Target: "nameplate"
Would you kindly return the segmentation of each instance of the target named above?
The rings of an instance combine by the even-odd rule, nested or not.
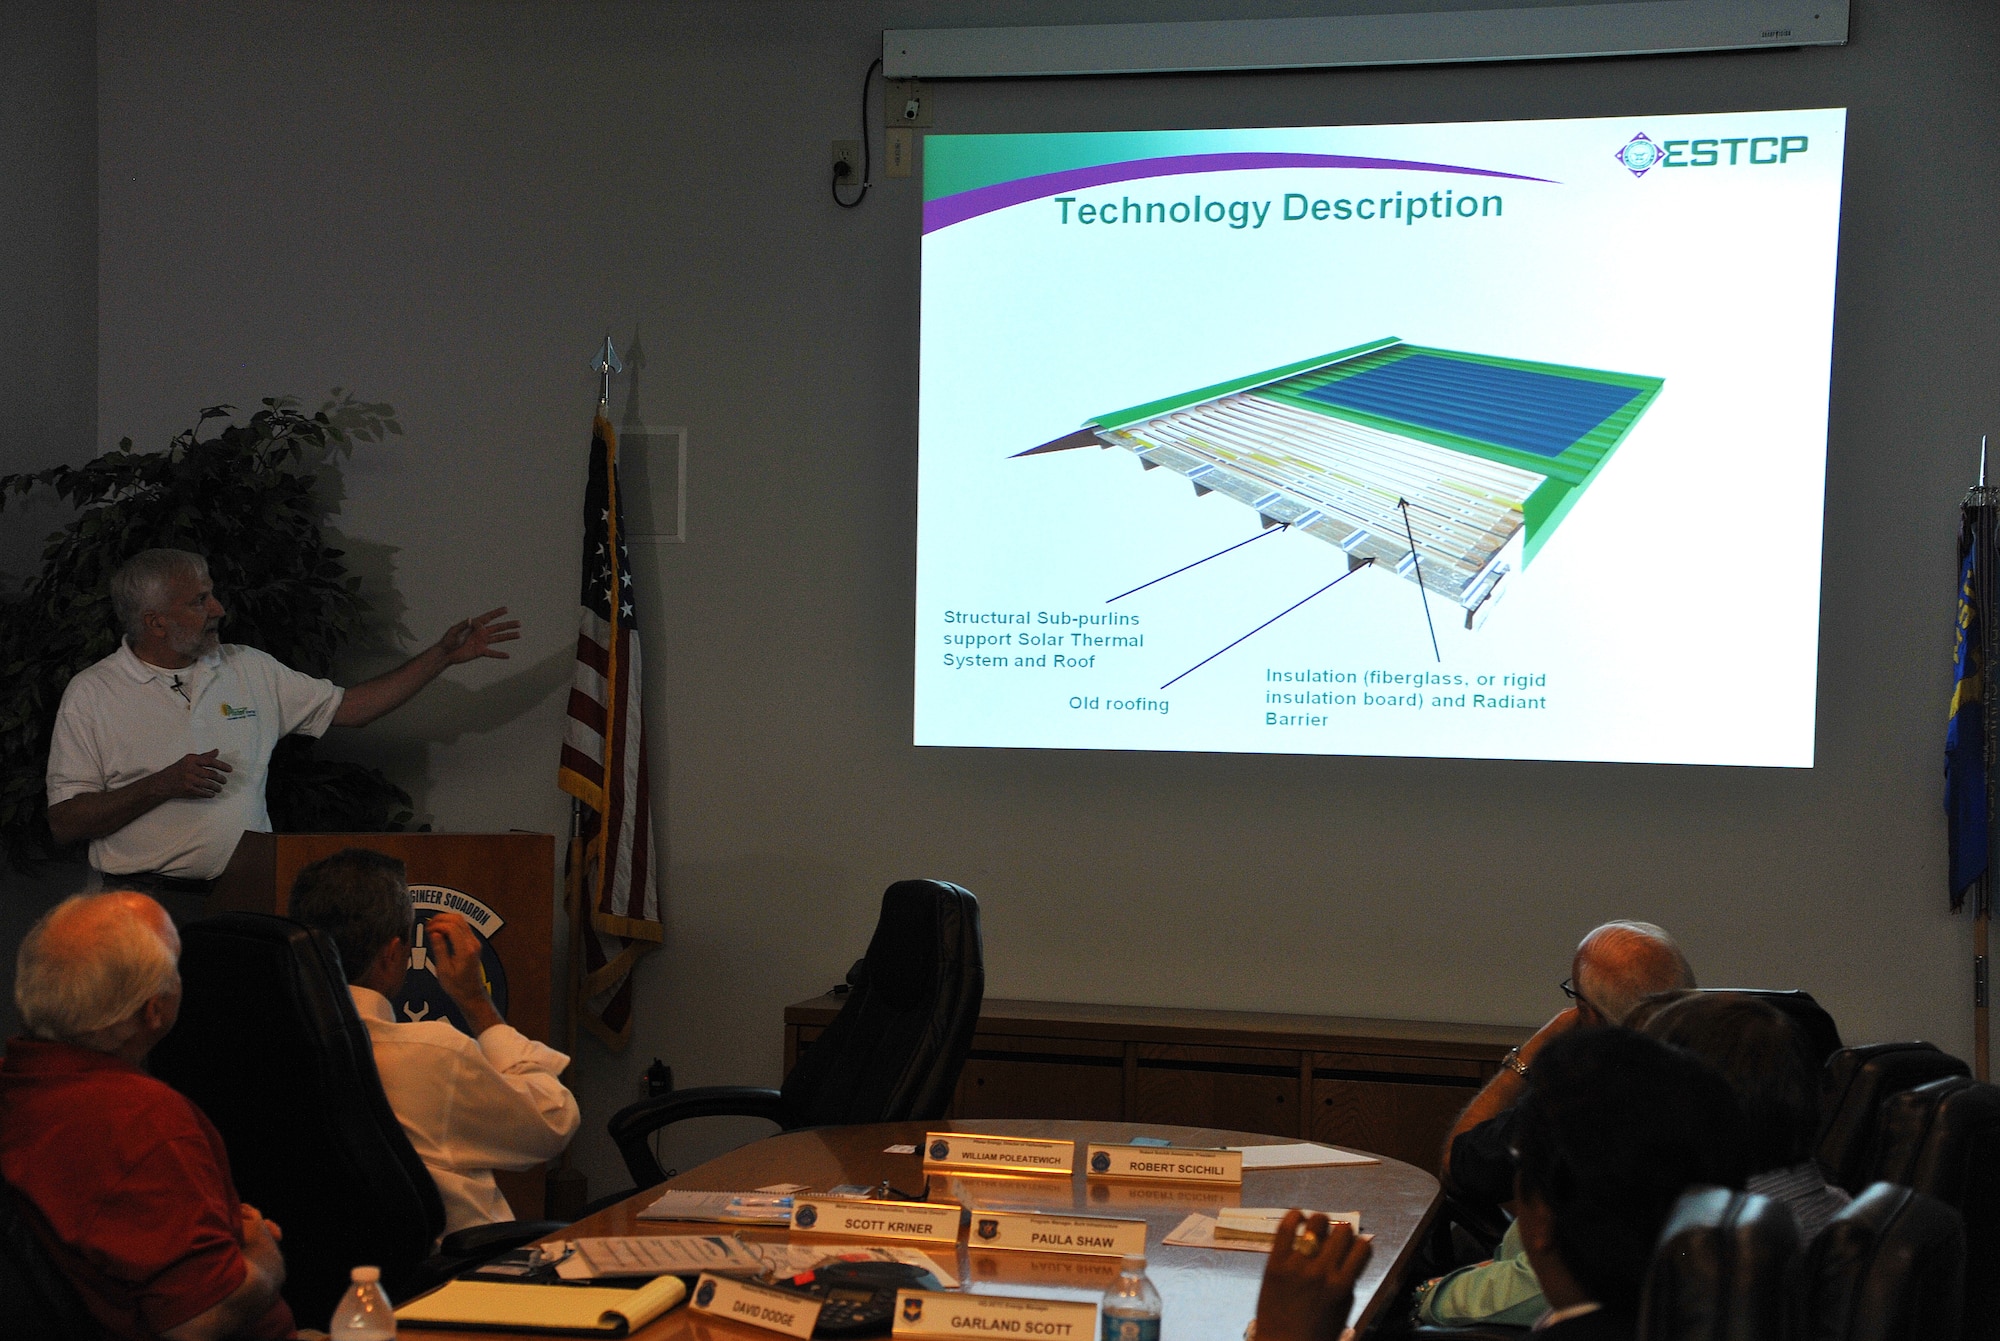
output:
[[[1055,1174],[1068,1175],[1073,1172],[1076,1145],[1070,1141],[991,1136],[954,1132],[927,1132],[923,1151],[925,1168],[974,1172]]]
[[[1091,1341],[1097,1324],[1096,1303],[982,1294],[904,1290],[898,1292],[892,1336],[916,1338],[1004,1337],[1041,1338],[1050,1341]]]
[[[689,1305],[693,1311],[799,1338],[810,1338],[824,1301],[793,1292],[777,1290],[745,1281],[719,1277],[704,1273],[697,1282]]]
[[[962,1215],[961,1205],[821,1197],[800,1197],[795,1200],[791,1228],[797,1232],[956,1245]]]
[[[970,1247],[1102,1256],[1144,1255],[1146,1249],[1147,1221],[1091,1217],[1047,1215],[1038,1213],[973,1210],[968,1241]]]
[[[1243,1157],[1239,1150],[1092,1144],[1088,1146],[1087,1166],[1090,1177],[1141,1180],[1160,1180],[1241,1185]]]

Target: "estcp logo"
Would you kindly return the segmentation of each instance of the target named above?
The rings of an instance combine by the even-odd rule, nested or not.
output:
[[[697,1292],[694,1301],[698,1307],[706,1308],[712,1303],[716,1290],[715,1281],[703,1281]]]
[[[1091,1167],[1093,1171],[1101,1173],[1108,1171],[1110,1164],[1110,1158],[1107,1152],[1099,1151],[1091,1156]]]
[[[1654,143],[1642,132],[1615,150],[1616,160],[1636,177],[1644,176],[1651,168],[1696,168],[1783,165],[1793,156],[1809,150],[1809,137],[1803,135],[1677,139]]]
[[[929,1149],[930,1158],[937,1161],[945,1160],[949,1154],[949,1145],[944,1139],[933,1141]]]
[[[796,1225],[802,1229],[811,1229],[816,1223],[817,1216],[816,1208],[810,1205],[806,1205],[798,1208],[795,1219]]]

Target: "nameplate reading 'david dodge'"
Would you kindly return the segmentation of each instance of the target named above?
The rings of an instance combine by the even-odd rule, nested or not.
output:
[[[1239,1150],[1150,1146],[1104,1145],[1091,1143],[1086,1154],[1089,1177],[1140,1180],[1162,1180],[1241,1185],[1243,1173],[1243,1155]]]
[[[1057,1253],[1111,1256],[1142,1255],[1146,1252],[1147,1221],[1051,1215],[1028,1212],[988,1211],[972,1210],[968,1245],[974,1247]]]
[[[963,1208],[950,1204],[822,1197],[800,1197],[795,1200],[791,1228],[796,1232],[956,1245]]]
[[[1008,1174],[1072,1174],[1075,1156],[1074,1141],[991,1136],[956,1132],[927,1132],[923,1149],[925,1168]]]
[[[813,1297],[704,1273],[699,1278],[692,1293],[689,1308],[693,1311],[799,1338],[809,1338],[817,1323],[823,1301]]]
[[[1041,1338],[1051,1341],[1091,1341],[1096,1329],[1097,1307],[1095,1303],[981,1294],[905,1290],[899,1291],[892,1333],[893,1337],[924,1338],[996,1337]]]

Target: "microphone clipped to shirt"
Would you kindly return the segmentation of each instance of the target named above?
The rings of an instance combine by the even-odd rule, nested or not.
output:
[[[170,687],[183,698],[191,708],[192,704],[191,699],[183,686],[182,678],[176,673],[172,678]]]

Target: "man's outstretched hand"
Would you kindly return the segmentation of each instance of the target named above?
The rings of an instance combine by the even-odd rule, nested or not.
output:
[[[515,640],[520,637],[520,621],[498,619],[507,613],[506,606],[498,608],[459,622],[447,629],[437,644],[448,665],[457,665],[483,657],[508,659],[509,653],[493,649],[493,644]]]
[[[1372,1238],[1359,1236],[1344,1222],[1331,1224],[1323,1214],[1306,1215],[1295,1209],[1288,1212],[1277,1228],[1260,1289],[1255,1328],[1257,1341],[1339,1341],[1352,1306],[1354,1286],[1372,1254]]]

